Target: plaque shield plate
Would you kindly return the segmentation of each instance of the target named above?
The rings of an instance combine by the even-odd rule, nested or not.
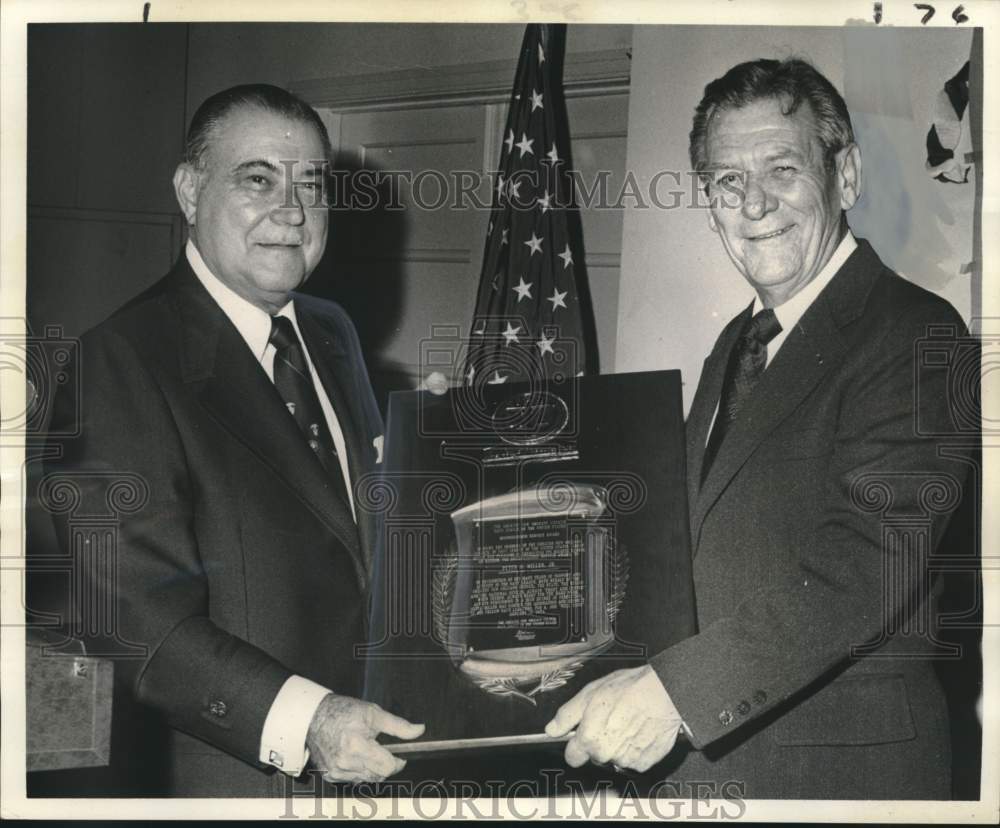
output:
[[[628,570],[624,547],[613,543],[613,532],[607,524],[607,492],[600,486],[567,482],[556,493],[544,487],[531,487],[465,506],[452,514],[456,539],[433,573],[435,631],[461,673],[487,693],[513,696],[535,705],[535,695],[565,686],[585,661],[607,649],[614,640],[613,623],[626,594]]]

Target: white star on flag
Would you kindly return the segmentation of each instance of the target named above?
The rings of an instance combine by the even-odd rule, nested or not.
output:
[[[541,244],[545,237],[537,238],[533,231],[531,239],[523,243],[531,248],[531,255],[537,252],[541,253]]]
[[[515,137],[512,129],[510,129],[507,138],[503,140],[507,147],[508,152],[511,152]]]
[[[508,199],[512,201],[516,198],[519,198],[519,191],[522,181],[512,180],[508,184]]]
[[[522,159],[526,153],[534,154],[532,147],[535,139],[527,139],[526,133],[522,133],[522,140],[516,144],[520,151]]]
[[[568,292],[561,292],[555,287],[553,295],[546,300],[553,303],[553,312],[559,307],[567,308],[564,300]]]
[[[557,163],[560,159],[558,155],[555,143],[553,142],[551,151],[548,153],[546,155],[552,163]]]
[[[567,242],[564,252],[557,255],[559,258],[563,259],[564,263],[564,269],[574,263],[573,262],[572,254],[569,247],[569,245]]]
[[[553,345],[555,341],[555,337],[549,338],[543,333],[541,339],[536,343],[540,350],[540,356],[544,356],[547,353],[553,353]]]
[[[501,246],[508,243],[509,228],[504,228],[502,231]]]
[[[495,371],[493,377],[487,380],[487,384],[502,384],[506,382],[507,378],[506,376],[500,376],[499,371]]]
[[[498,177],[496,188],[498,200],[502,198],[505,184],[503,175],[501,173]]]
[[[532,106],[531,111],[533,112],[537,108],[544,108],[542,103],[543,95],[535,90],[532,90],[532,100],[531,102]]]
[[[539,55],[538,59],[540,64],[544,62],[545,58],[545,53],[540,42],[538,46]]]
[[[546,189],[543,197],[538,199],[537,202],[540,207],[543,214],[551,207],[550,203],[551,197],[547,189]]]
[[[475,371],[475,365],[470,365],[468,371],[466,375],[466,381],[468,385],[472,384]]]
[[[521,276],[518,285],[512,288],[518,295],[517,303],[518,303],[525,298],[533,298],[531,292],[531,287],[533,283],[525,283],[523,276]]]
[[[514,328],[509,321],[507,324],[507,328],[502,334],[506,341],[505,345],[509,346],[513,340],[513,342],[519,342],[517,334],[521,329],[521,327]]]

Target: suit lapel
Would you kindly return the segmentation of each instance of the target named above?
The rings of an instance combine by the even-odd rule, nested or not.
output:
[[[880,263],[866,242],[859,240],[858,248],[804,314],[762,376],[747,404],[731,427],[697,496],[691,522],[693,547],[697,551],[701,527],[708,512],[733,478],[758,446],[793,412],[827,372],[840,360],[848,346],[840,329],[862,312]],[[711,389],[706,388],[706,398],[711,391],[709,419],[721,392],[721,381],[713,375]],[[695,448],[698,474],[704,450],[704,440]],[[727,350],[721,358],[723,374]]]
[[[185,381],[201,383],[200,401],[210,415],[272,470],[333,532],[351,556],[362,586],[366,585],[366,571],[353,519],[347,506],[334,494],[329,478],[296,428],[275,388],[239,333],[197,280],[185,261],[179,268],[175,309],[179,315],[182,344],[182,370]]]
[[[367,433],[357,405],[351,403],[358,398],[352,392],[357,378],[347,349],[340,340],[338,332],[301,302],[296,300],[296,315],[314,366],[333,406],[344,437],[351,480],[355,486],[361,477],[371,469],[374,448],[366,439]],[[354,498],[361,552],[367,571],[371,571],[371,557],[373,528],[368,511],[360,508],[355,487]]]

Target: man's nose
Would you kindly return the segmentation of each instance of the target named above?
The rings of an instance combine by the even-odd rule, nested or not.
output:
[[[743,214],[747,219],[758,220],[777,208],[777,199],[765,189],[754,175],[747,175],[745,182],[745,188],[742,209]]]
[[[295,187],[289,187],[282,202],[273,209],[271,215],[274,221],[281,224],[300,225],[304,223],[304,209],[301,198]]]

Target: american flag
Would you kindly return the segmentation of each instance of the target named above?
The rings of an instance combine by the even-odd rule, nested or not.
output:
[[[569,172],[569,132],[562,90],[562,68],[566,25],[531,24],[526,27],[504,133],[501,154],[493,190],[491,216],[463,380],[466,385],[556,381],[593,372],[597,354],[593,340],[593,318],[587,290],[578,213],[573,206],[572,178]]]

